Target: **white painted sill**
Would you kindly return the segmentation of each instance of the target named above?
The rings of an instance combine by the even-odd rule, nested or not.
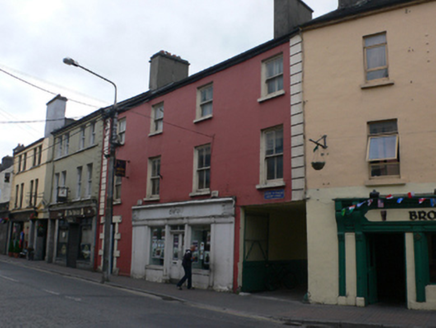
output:
[[[149,197],[143,198],[143,201],[147,202],[158,201],[160,200],[160,196],[157,196],[153,197]]]
[[[193,122],[194,124],[207,120],[212,119],[213,115],[211,114],[206,116],[205,116],[194,120]]]
[[[280,90],[280,91],[275,92],[267,95],[258,99],[257,101],[260,103],[264,102],[271,99],[281,96],[285,94],[285,92],[284,90]]]
[[[211,193],[209,189],[207,190],[196,191],[189,194],[190,197],[194,197],[201,196],[210,195]]]
[[[365,181],[365,186],[374,186],[393,185],[404,185],[408,182],[406,180],[400,177],[382,177],[380,178],[376,178],[370,179]]]
[[[394,85],[394,81],[392,80],[382,80],[384,81],[367,82],[364,84],[360,85],[361,89],[367,89],[379,87]]]
[[[262,184],[256,185],[256,189],[261,190],[261,189],[265,189],[281,187],[285,187],[286,185],[284,181],[275,181],[273,182],[269,182],[265,184]]]

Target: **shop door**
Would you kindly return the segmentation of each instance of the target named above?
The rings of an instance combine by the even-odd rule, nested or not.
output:
[[[368,303],[373,304],[379,302],[394,304],[401,304],[406,302],[406,283],[405,250],[404,233],[381,233],[379,234],[372,234],[368,235],[367,243],[368,255]]]
[[[69,224],[68,249],[67,247],[67,267],[71,267],[75,268],[78,255],[79,248],[80,234],[79,224]]]
[[[184,244],[185,239],[184,236],[184,232],[172,232],[171,237],[172,253],[168,255],[171,256],[171,261],[169,273],[170,273],[170,280],[176,281],[180,279],[184,275],[184,271],[182,265],[182,260],[183,258],[185,245]]]

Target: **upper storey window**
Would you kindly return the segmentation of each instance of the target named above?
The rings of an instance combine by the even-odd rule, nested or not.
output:
[[[370,177],[391,176],[399,176],[399,139],[396,119],[391,121],[384,121],[368,123],[368,131],[369,129],[368,141],[367,160],[369,163]]]
[[[160,133],[163,131],[164,108],[164,104],[163,102],[156,105],[152,106],[152,111],[151,130],[151,134],[155,134]]]
[[[371,81],[381,79],[385,79],[389,78],[388,67],[387,44],[386,33],[382,33],[364,37],[364,47],[365,67],[366,81]]]
[[[209,84],[207,85],[202,87],[197,90],[197,108],[196,119],[202,119],[212,117],[213,111],[213,84]]]
[[[261,79],[262,77],[261,92],[261,97],[257,102],[262,102],[271,98],[282,95],[284,94],[283,77],[283,55],[281,54],[262,61]]]

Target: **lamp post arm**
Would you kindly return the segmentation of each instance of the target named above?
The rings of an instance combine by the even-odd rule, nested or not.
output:
[[[117,103],[117,87],[115,83],[104,77],[78,64],[74,66],[76,66],[79,67],[84,70],[104,80],[113,85],[115,89],[115,93],[114,106],[115,107]],[[115,111],[115,108],[114,109]]]

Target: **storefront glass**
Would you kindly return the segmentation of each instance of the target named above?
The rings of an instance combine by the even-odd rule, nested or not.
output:
[[[428,233],[427,235],[428,251],[429,257],[430,283],[436,283],[436,233]]]
[[[192,266],[193,268],[200,269],[209,270],[210,256],[211,232],[210,225],[203,226],[192,226],[191,242],[196,248],[193,254],[193,256],[195,259]]]
[[[65,220],[59,220],[58,238],[57,249],[57,257],[59,258],[66,259],[68,240],[68,222]]]
[[[150,264],[153,265],[158,265],[162,266],[163,264],[164,257],[165,237],[165,227],[152,227],[151,230],[151,245]]]
[[[81,260],[90,261],[91,256],[92,234],[92,220],[93,219],[90,218],[86,219],[82,219],[80,226],[80,240],[79,259]]]

